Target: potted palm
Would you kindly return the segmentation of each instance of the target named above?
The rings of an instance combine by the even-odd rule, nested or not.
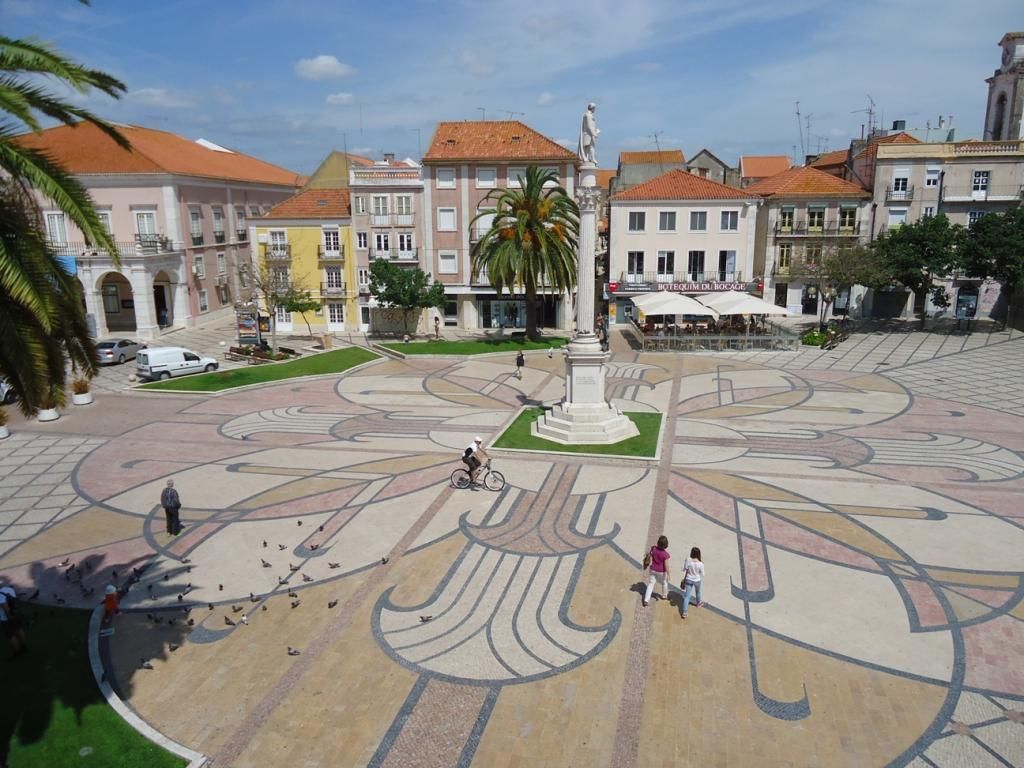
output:
[[[86,405],[93,403],[93,397],[90,391],[90,384],[89,379],[82,377],[76,377],[72,383],[72,400],[74,405]]]
[[[0,439],[4,439],[10,436],[10,432],[7,426],[7,421],[8,417],[5,408],[0,404]]]
[[[58,403],[58,398],[54,392],[49,392],[42,401],[42,407],[36,413],[36,417],[39,422],[46,422],[55,421],[61,417],[57,409]]]

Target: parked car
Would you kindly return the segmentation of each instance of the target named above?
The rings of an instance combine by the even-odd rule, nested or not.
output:
[[[1,379],[0,380],[0,403],[7,405],[13,403],[18,397],[17,393],[9,383]]]
[[[179,376],[203,372],[210,372],[218,369],[218,363],[216,359],[209,357],[203,357],[185,348],[179,347],[154,347],[138,351],[136,359],[136,368],[139,378],[151,380],[167,379],[173,376]]]
[[[145,344],[126,338],[112,338],[101,340],[96,343],[98,362],[102,364],[123,363],[130,359],[134,359],[139,351],[146,348]]]

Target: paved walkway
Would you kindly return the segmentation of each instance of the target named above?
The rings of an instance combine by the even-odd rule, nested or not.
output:
[[[501,493],[453,490],[447,482],[461,448],[477,434],[493,440],[520,405],[559,397],[563,361],[531,353],[522,382],[505,360],[383,360],[336,379],[289,382],[216,398],[107,393],[50,425],[16,422],[14,437],[0,443],[0,467],[12,467],[0,488],[0,577],[45,601],[90,606],[108,581],[131,587],[104,654],[108,677],[139,716],[168,736],[211,757],[213,766],[802,766],[1007,766],[1024,764],[1024,425],[1019,340],[960,349],[883,338],[852,339],[833,365],[799,364],[801,357],[636,354],[614,337],[608,392],[623,409],[668,415],[660,462],[494,453],[510,484]],[[639,559],[661,532],[669,537],[673,586],[668,599],[641,607]],[[695,544],[704,551],[706,606],[681,617],[678,567]],[[165,534],[158,492],[171,476],[182,494],[185,531],[175,539]],[[863,368],[882,346],[889,357],[903,348],[901,366]],[[1012,376],[984,394],[979,390],[994,372]],[[935,387],[937,375],[963,386]]]

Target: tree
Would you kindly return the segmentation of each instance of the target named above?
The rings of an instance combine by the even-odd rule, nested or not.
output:
[[[310,291],[306,290],[297,282],[292,279],[290,267],[274,267],[264,255],[253,277],[253,282],[257,296],[262,298],[271,321],[271,349],[276,356],[278,350],[276,330],[278,308],[292,312],[297,312],[301,314],[312,338],[312,331],[304,313],[319,309],[321,304],[312,299]]]
[[[930,296],[933,304],[941,308],[948,307],[950,302],[944,286],[936,284],[935,280],[947,277],[957,268],[959,261],[959,247],[963,240],[963,226],[952,224],[943,213],[936,216],[926,216],[914,223],[902,225],[880,236],[872,245],[883,271],[890,281],[901,284],[917,294],[922,293]],[[923,330],[926,320],[926,312],[921,313],[921,326]]]
[[[579,209],[558,182],[557,173],[530,166],[520,181],[520,189],[493,189],[485,199],[494,206],[483,210],[470,222],[472,227],[478,220],[490,218],[490,227],[473,246],[471,253],[471,269],[474,280],[484,271],[499,293],[505,288],[521,287],[525,297],[526,309],[526,334],[531,339],[537,339],[536,301],[539,288],[551,288],[562,293],[575,289],[577,274],[577,244],[579,233]]]
[[[412,314],[431,307],[442,308],[445,304],[444,286],[439,283],[431,283],[430,277],[419,268],[409,268],[396,265],[385,259],[375,259],[371,261],[369,289],[381,306],[400,310],[403,315],[403,327],[408,334],[411,330],[409,323]]]
[[[300,314],[307,327],[310,337],[313,338],[313,333],[306,314],[312,311],[316,311],[321,309],[321,303],[312,298],[310,291],[304,290],[291,286],[289,291],[284,294],[281,298],[280,305],[287,311]]]
[[[1008,323],[1012,320],[1009,313],[1014,307],[1018,289],[1024,284],[1024,207],[1017,206],[1002,214],[989,214],[978,218],[966,233],[962,249],[962,264],[967,277],[990,278],[1000,282],[1007,299],[1007,313],[1004,320]]]
[[[129,143],[110,125],[47,88],[47,79],[65,88],[83,93],[97,90],[118,99],[125,84],[104,73],[81,66],[40,42],[0,36],[0,301],[0,370],[20,394],[20,408],[28,415],[51,401],[63,402],[69,358],[73,370],[94,376],[97,369],[95,346],[89,336],[79,284],[57,261],[46,240],[40,209],[30,190],[34,189],[48,198],[79,227],[87,241],[107,251],[116,264],[118,251],[111,235],[105,230],[85,188],[52,158],[18,140],[21,132],[41,132],[43,116],[71,126],[85,120],[101,129],[125,149]]]
[[[859,285],[869,288],[881,287],[889,282],[876,254],[871,249],[860,246],[851,247],[832,247],[823,253],[821,259],[813,263],[809,262],[805,264],[807,277],[816,285],[819,298],[820,324],[824,325],[829,308],[835,301],[841,289]]]

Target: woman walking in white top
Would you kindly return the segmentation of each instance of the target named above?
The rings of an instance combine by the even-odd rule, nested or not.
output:
[[[684,576],[681,586],[684,592],[682,607],[682,619],[686,619],[692,593],[695,589],[696,595],[696,607],[704,606],[701,596],[702,583],[704,572],[704,565],[701,559],[701,552],[699,547],[691,547],[690,556],[684,560],[682,568]]]

